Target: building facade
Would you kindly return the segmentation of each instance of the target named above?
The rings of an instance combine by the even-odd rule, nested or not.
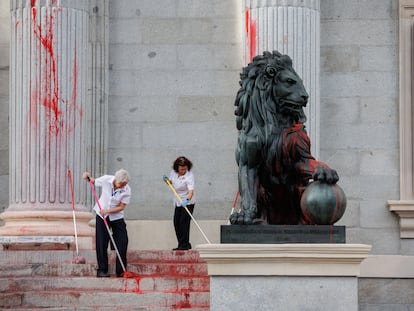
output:
[[[87,0],[73,2],[73,10],[82,12],[89,17],[89,24],[85,26],[85,92],[82,104],[85,108],[85,143],[78,162],[72,168],[77,177],[84,168],[96,175],[113,172],[122,167],[130,171],[133,199],[126,212],[130,230],[136,236],[136,248],[148,247],[140,238],[144,231],[157,227],[156,234],[160,241],[153,247],[162,248],[170,242],[172,207],[172,196],[161,177],[170,172],[174,158],[184,154],[193,161],[196,180],[197,203],[194,215],[214,236],[220,223],[226,223],[237,193],[237,167],[234,157],[237,135],[233,106],[241,70],[248,58],[246,47],[252,47],[248,37],[246,13],[248,9],[269,5],[285,7],[304,4],[318,14],[319,19],[317,59],[314,63],[319,81],[313,105],[318,108],[309,112],[310,121],[315,123],[311,135],[317,157],[337,170],[340,176],[339,183],[347,195],[348,206],[344,216],[338,224],[346,226],[347,243],[372,244],[371,255],[361,268],[360,289],[360,310],[410,310],[414,304],[413,298],[405,298],[414,281],[414,244],[411,220],[414,198],[412,152],[413,143],[412,106],[412,34],[414,0],[322,0],[318,1],[164,0]],[[10,107],[13,71],[11,63],[13,17],[20,6],[70,6],[68,1],[13,1],[0,2],[0,132],[0,207],[6,211],[10,204],[12,169],[10,127],[15,121]],[[91,198],[86,185],[78,182],[78,204],[90,208]],[[285,42],[276,40],[272,49],[283,51]],[[314,79],[303,76],[305,85],[311,90]],[[291,54],[294,67],[300,61]],[[193,237],[202,243],[203,239],[194,232]],[[387,297],[378,298],[381,291],[385,291]]]

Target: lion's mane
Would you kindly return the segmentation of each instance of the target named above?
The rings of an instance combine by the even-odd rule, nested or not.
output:
[[[287,70],[298,76],[292,66],[292,61],[289,56],[280,54],[277,50],[272,53],[266,52],[253,58],[252,62],[245,67],[240,75],[240,88],[237,94],[235,102],[236,127],[239,131],[239,140],[236,152],[236,159],[238,164],[249,159],[241,159],[240,155],[246,154],[243,149],[248,135],[254,135],[257,139],[258,147],[261,151],[261,158],[266,162],[264,163],[272,172],[276,166],[280,168],[286,166],[282,163],[277,163],[274,161],[284,161],[281,155],[282,147],[282,134],[283,130],[291,127],[298,122],[303,123],[307,120],[303,110],[296,116],[281,113],[280,103],[278,98],[274,91],[274,84],[277,83],[279,73],[284,70]],[[272,176],[278,178],[284,178],[281,176]]]

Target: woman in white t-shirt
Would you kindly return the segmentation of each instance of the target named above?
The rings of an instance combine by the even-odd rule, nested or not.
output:
[[[97,273],[97,277],[109,277],[108,270],[108,255],[107,251],[110,238],[106,225],[103,219],[105,218],[106,222],[112,230],[113,237],[123,263],[125,268],[127,265],[127,259],[128,235],[124,218],[124,209],[130,201],[131,195],[131,189],[128,184],[129,180],[129,174],[125,169],[120,169],[113,175],[106,175],[96,178],[91,177],[89,172],[83,172],[83,178],[93,184],[97,187],[101,187],[101,195],[99,199],[99,205],[96,203],[94,207],[96,214],[96,229],[95,242],[98,267]],[[117,256],[116,261],[116,274],[119,278],[123,276],[123,268]]]
[[[194,185],[194,176],[191,170],[192,166],[192,162],[184,156],[181,156],[176,159],[173,164],[173,170],[172,170],[169,178],[174,188],[182,201],[180,204],[178,198],[174,197],[174,204],[175,208],[173,221],[178,244],[178,246],[172,250],[187,250],[191,249],[191,245],[189,239],[191,217],[185,209],[185,206],[192,215],[195,206]]]

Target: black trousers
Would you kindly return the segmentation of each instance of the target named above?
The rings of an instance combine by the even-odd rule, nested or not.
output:
[[[181,206],[175,207],[174,217],[173,221],[179,249],[190,249],[191,245],[189,241],[190,227],[191,217],[187,212],[184,207]],[[187,205],[187,209],[193,214],[194,206],[196,205],[192,204],[191,205]]]
[[[101,217],[97,215],[96,218],[96,251],[98,266],[98,271],[108,272],[108,246],[110,241],[110,237],[107,229],[104,222]],[[109,226],[112,230],[112,235],[119,252],[120,256],[126,269],[127,266],[127,258],[126,258],[128,242],[128,238],[125,220],[121,219],[113,221],[109,221],[109,218],[106,218]],[[117,255],[116,262],[116,272],[118,275],[123,273],[123,269]]]

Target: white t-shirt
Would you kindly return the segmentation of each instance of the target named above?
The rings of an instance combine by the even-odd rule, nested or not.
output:
[[[114,180],[114,176],[110,175],[105,175],[95,179],[95,186],[102,188],[101,195],[99,199],[99,204],[102,209],[106,209],[113,208],[119,205],[121,202],[125,204],[129,204],[131,196],[131,190],[128,184],[122,188],[114,189],[113,184]],[[109,219],[112,221],[124,218],[124,210],[117,213],[109,214]],[[95,204],[94,209],[96,213],[100,216],[100,210],[98,204]]]
[[[170,179],[173,186],[177,193],[180,197],[183,200],[187,199],[188,193],[190,190],[194,190],[194,176],[192,172],[191,171],[187,171],[183,176],[178,176],[178,173],[173,170],[172,169],[169,179]],[[193,192],[193,195],[190,201],[189,200],[189,204],[195,204],[195,196]],[[174,202],[175,206],[181,206],[178,200],[174,195]]]

